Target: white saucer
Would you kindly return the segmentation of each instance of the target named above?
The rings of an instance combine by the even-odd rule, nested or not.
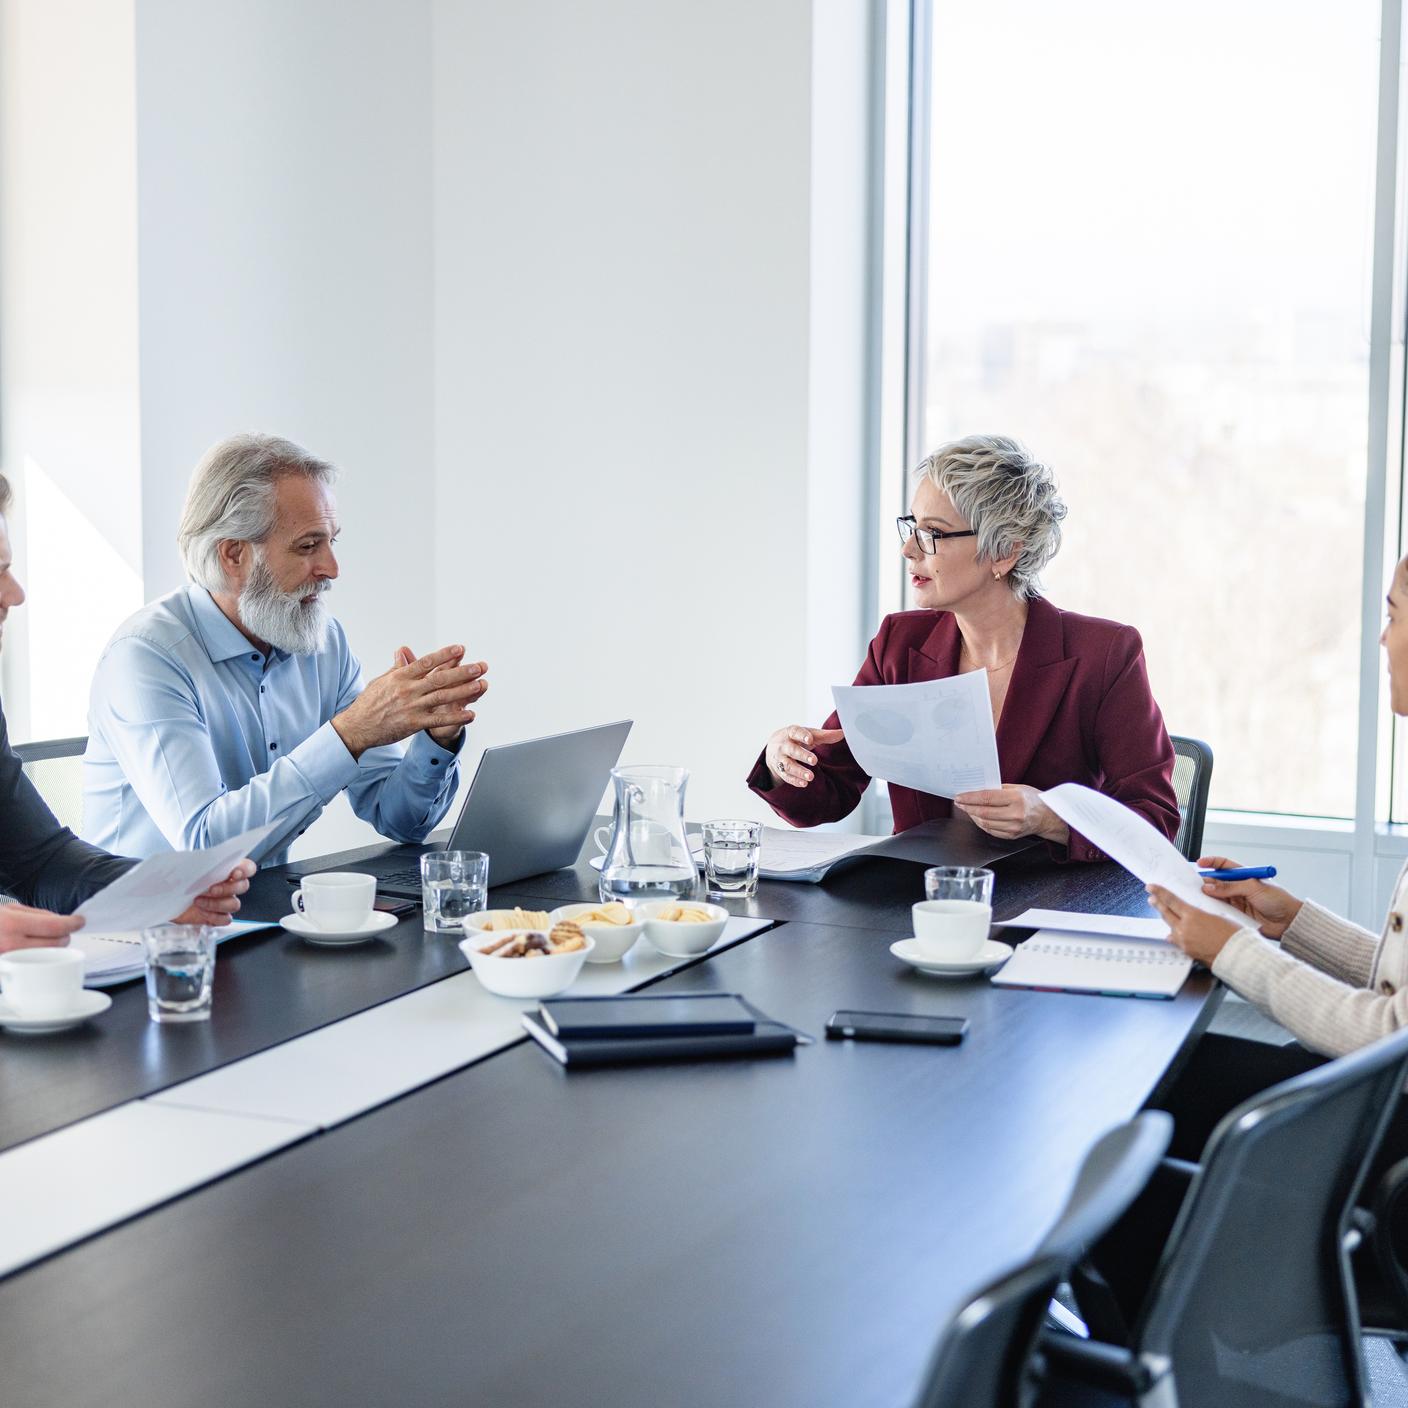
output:
[[[61,1015],[49,1015],[40,1017],[19,1015],[0,997],[0,1025],[16,1033],[40,1034],[61,1031],[79,1024],[107,1010],[112,1004],[112,998],[103,992],[84,990],[73,1007]]]
[[[361,943],[395,926],[398,921],[396,915],[374,910],[370,924],[356,930],[344,932],[325,931],[314,927],[305,915],[294,913],[286,915],[278,922],[282,928],[310,942],[334,946]]]
[[[922,955],[917,948],[915,939],[910,937],[890,945],[890,952],[919,971],[932,976],[950,977],[978,974],[1005,962],[1013,953],[1012,946],[989,938],[972,958],[955,962],[938,961]]]

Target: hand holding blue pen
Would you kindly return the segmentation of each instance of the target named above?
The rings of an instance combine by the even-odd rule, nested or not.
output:
[[[1268,880],[1277,876],[1277,868],[1272,866],[1219,869],[1203,869],[1199,871],[1200,877],[1225,882],[1252,880]]]

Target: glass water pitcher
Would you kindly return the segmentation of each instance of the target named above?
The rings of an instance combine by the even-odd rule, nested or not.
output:
[[[612,769],[615,797],[612,831],[600,873],[599,891],[602,902],[621,901],[630,905],[643,900],[688,898],[696,893],[697,873],[685,830],[684,795],[689,773],[683,768],[668,766],[642,766]]]

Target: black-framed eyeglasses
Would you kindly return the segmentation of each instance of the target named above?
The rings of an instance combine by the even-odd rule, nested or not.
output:
[[[913,514],[896,518],[896,524],[902,544],[907,544],[912,536],[916,539],[923,553],[931,555],[936,551],[937,542],[942,539],[977,536],[976,530],[938,530],[919,527]]]

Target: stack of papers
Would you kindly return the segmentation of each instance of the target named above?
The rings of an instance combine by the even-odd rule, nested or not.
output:
[[[1193,962],[1168,942],[1169,929],[1159,918],[1136,918],[1030,910],[1005,923],[1011,926],[1039,926],[991,981],[997,986],[1015,986],[1117,995],[1170,998],[1176,994],[1192,970]],[[1189,905],[1227,919],[1240,927],[1255,927],[1249,917],[1230,905],[1204,894],[1198,868],[1143,816],[1111,798],[1078,784],[1066,783],[1042,793],[1044,802],[1071,827],[1142,881],[1164,887]]]
[[[98,934],[82,930],[71,936],[70,946],[85,955],[85,986],[92,988],[109,987],[144,976],[145,963],[140,931]],[[278,922],[245,920],[235,920],[219,930],[218,943],[237,936],[276,927]]]
[[[237,863],[255,851],[274,828],[275,823],[250,830],[210,849],[190,852],[168,852],[142,860],[74,911],[85,920],[85,927],[70,938],[71,946],[85,954],[85,985],[92,987],[110,986],[142,975],[145,966],[140,931],[166,922],[185,911],[196,897],[227,877]],[[258,921],[235,921],[221,929],[220,940],[271,926]]]
[[[1008,963],[992,979],[993,985],[1120,996],[1171,998],[1178,992],[1192,969],[1192,961],[1168,943],[1169,928],[1160,919],[1031,909],[1011,919],[999,922],[1000,927],[1036,927],[1036,932],[1018,947]]]
[[[210,849],[190,852],[167,852],[142,860],[80,906],[74,913],[84,918],[88,932],[123,933],[164,923],[185,911],[196,897],[227,877],[237,863],[252,853],[274,829],[276,822],[251,830]]]

